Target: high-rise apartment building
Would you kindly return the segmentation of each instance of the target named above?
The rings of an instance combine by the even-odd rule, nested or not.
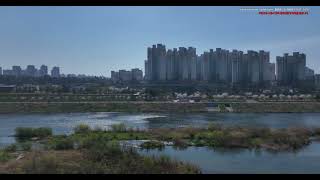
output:
[[[14,76],[13,70],[8,70],[4,69],[3,71],[3,75],[6,76]]]
[[[33,65],[29,65],[25,68],[27,69],[23,69],[19,66],[12,66],[12,69],[4,70],[0,72],[4,75],[13,76],[23,76],[38,77],[48,75],[48,68],[46,65],[42,65],[39,70]],[[59,77],[60,75],[59,67],[55,67],[52,69],[53,77]]]
[[[142,70],[138,69],[139,68],[135,68],[131,70],[132,76],[132,80],[139,81],[143,80],[143,74]]]
[[[56,67],[53,67],[51,71],[51,76],[53,77],[57,77],[55,78],[60,77],[60,68],[55,66]]]
[[[235,83],[244,85],[269,83],[276,80],[276,76],[275,72],[277,68],[277,78],[280,82],[289,84],[298,80],[305,79],[307,73],[309,77],[313,76],[311,69],[306,69],[305,63],[306,59],[304,54],[299,54],[298,52],[294,52],[292,56],[285,54],[284,57],[277,57],[277,64],[270,62],[270,53],[262,50],[258,51],[249,50],[245,53],[237,50],[230,51],[221,48],[211,49],[198,56],[195,48],[191,47],[188,48],[182,47],[166,50],[165,46],[161,44],[158,44],[148,48],[148,53],[147,60],[145,60],[145,79],[152,81],[192,81],[196,80],[230,84],[231,83]]]
[[[297,82],[305,80],[306,62],[306,55],[302,53],[301,55],[299,52],[294,52],[293,55],[288,55],[290,54],[286,53],[282,57],[278,56],[276,57],[277,65],[277,81],[282,85],[289,85],[296,84]]]
[[[200,61],[202,61],[201,65],[202,69],[201,67],[202,73],[202,77],[201,79],[205,81],[209,81],[211,78],[210,60],[210,53],[208,52],[204,52],[204,54],[203,54],[201,59],[200,57]]]
[[[259,53],[255,51],[249,50],[246,55],[245,57],[247,58],[248,64],[248,72],[249,82],[255,83],[259,83],[260,81],[260,62]]]
[[[276,70],[275,65],[275,63],[267,63],[264,71],[265,75],[264,73],[264,81],[273,81],[277,80],[275,78],[275,68]]]
[[[145,69],[145,74],[144,78],[145,80],[149,80],[152,79],[148,76],[150,75],[149,69],[150,71],[149,64],[148,60],[146,60],[144,61],[145,65],[144,63],[145,67],[144,65]],[[114,72],[113,70],[112,72]]]
[[[133,68],[135,69],[131,69],[131,71],[123,70],[119,70],[118,72],[114,71],[111,71],[111,79],[113,82],[124,81],[139,81],[143,80],[143,74],[142,70],[141,70],[137,68]]]
[[[24,75],[29,76],[33,77],[36,76],[37,70],[34,65],[28,65],[26,69],[26,74]]]
[[[315,77],[314,79],[315,81],[315,85],[316,89],[320,89],[320,74],[315,74],[314,78]]]
[[[231,73],[230,74],[231,69],[229,65],[231,64],[228,55],[229,57],[229,52],[230,51],[219,48],[216,48],[215,57],[214,56],[216,63],[216,67],[217,81],[220,82],[228,82],[228,80],[231,80]],[[212,68],[213,67],[209,68],[212,69]]]
[[[39,70],[39,74],[40,76],[44,76],[48,75],[48,67],[46,65],[42,65]]]
[[[196,48],[190,47],[189,46],[187,53],[187,60],[188,76],[187,80],[191,80],[193,81],[197,80],[197,71],[196,73],[197,67],[197,61],[196,63],[197,59]]]
[[[198,80],[217,82],[231,82],[235,83],[242,82],[251,82],[256,83],[265,81],[270,75],[266,72],[270,66],[269,57],[269,52],[261,51],[257,52],[253,51],[248,51],[248,53],[244,55],[242,51],[235,50],[231,52],[217,47],[216,50],[210,49],[210,52],[205,52],[199,56],[196,53],[196,49],[192,47],[187,48],[183,47],[179,47],[179,49],[168,50],[166,51],[165,46],[161,44],[157,44],[148,49],[148,58],[145,62],[145,79],[157,81],[158,80],[164,81],[169,80],[191,81]]]
[[[174,65],[175,61],[173,60],[175,60],[174,56],[174,52],[172,50],[168,50],[166,56],[166,80],[174,80]]]
[[[305,79],[308,80],[313,80],[314,78],[314,74],[315,76],[314,71],[314,70],[307,67],[305,67]]]
[[[115,82],[119,81],[119,72],[113,71],[111,71],[111,80]]]
[[[131,81],[132,79],[132,75],[131,71],[123,70],[119,70],[119,80],[124,81]]]
[[[22,74],[22,70],[20,66],[12,66],[12,71],[14,72],[12,72],[14,76],[21,76]]]
[[[232,74],[232,78],[231,79],[232,83],[237,83],[241,82],[242,78],[241,80],[241,62],[243,54],[241,51],[234,50],[230,53],[231,69],[232,73],[230,74]]]

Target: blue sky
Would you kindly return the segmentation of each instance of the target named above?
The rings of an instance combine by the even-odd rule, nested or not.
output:
[[[144,7],[0,7],[0,66],[6,69],[14,65],[20,65],[24,68],[28,64],[40,65],[45,64],[49,66],[60,66],[62,73],[69,73],[110,76],[110,70],[128,69],[137,67],[143,69],[147,53],[147,48],[153,44],[162,43],[169,48],[184,46],[192,46],[197,48],[197,55],[208,49],[220,47],[226,49],[253,50],[266,50],[271,52],[271,61],[274,62],[276,56],[288,52],[299,51],[307,54],[307,65],[319,73],[320,69],[320,7],[309,7],[309,15],[293,16],[264,16],[258,15],[254,12],[241,12],[239,7]]]

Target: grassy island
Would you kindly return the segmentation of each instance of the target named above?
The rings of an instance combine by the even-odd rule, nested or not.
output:
[[[202,146],[216,148],[238,148],[261,149],[276,151],[293,151],[298,150],[311,143],[311,141],[320,137],[320,129],[294,128],[280,129],[258,128],[230,127],[225,127],[215,124],[211,124],[205,128],[197,128],[189,127],[173,129],[160,129],[138,130],[127,128],[124,124],[112,125],[111,129],[105,130],[98,128],[93,129],[86,125],[80,125],[74,128],[74,134],[66,135],[52,135],[52,131],[47,128],[17,128],[16,133],[17,143],[0,150],[0,173],[88,173],[92,174],[97,173],[166,173],[202,173],[199,168],[190,164],[171,159],[165,156],[144,156],[139,153],[136,147],[131,147],[122,143],[132,140],[145,140],[137,148],[146,149],[156,149],[160,150],[169,145],[179,148],[186,148],[190,146]]]

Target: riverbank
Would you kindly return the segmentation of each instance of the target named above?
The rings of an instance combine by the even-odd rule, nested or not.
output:
[[[132,150],[126,149],[128,150],[121,149],[117,144],[109,143],[105,143],[101,145],[89,148],[84,148],[80,150],[51,150],[31,151],[33,150],[26,151],[4,152],[5,153],[0,152],[0,156],[7,156],[4,158],[0,159],[0,174],[197,174],[201,173],[199,168],[190,164],[174,160],[166,156],[154,157],[143,156]]]
[[[187,103],[178,102],[180,103],[166,102],[150,102],[128,101],[126,102],[123,101],[119,102],[0,102],[0,113],[51,113],[74,112],[164,112],[168,113],[173,112],[185,113],[208,112],[218,112],[257,113],[265,113],[269,112],[282,113],[292,113],[297,112],[301,113],[305,112],[320,112],[320,102],[218,102],[206,103],[202,102],[196,103]]]
[[[90,174],[190,174],[196,174],[201,173],[200,169],[193,165],[172,159],[166,156],[155,157],[145,156],[138,153],[134,148],[122,146],[117,139],[105,139],[102,135],[96,134],[86,126],[80,125],[74,129],[75,133],[69,136],[63,135],[52,135],[50,130],[46,128],[17,128],[15,136],[19,142],[0,150],[0,174]],[[90,135],[90,139],[79,135],[86,135]],[[95,132],[103,132],[96,129]]]

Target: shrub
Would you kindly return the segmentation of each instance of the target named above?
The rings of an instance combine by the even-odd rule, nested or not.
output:
[[[98,133],[92,133],[94,132],[81,136],[75,136],[74,138],[75,142],[74,140],[76,146],[81,149],[86,149],[90,148],[96,144],[97,143],[109,141],[113,138],[108,134]]]
[[[90,132],[91,130],[91,129],[88,125],[82,124],[77,125],[74,129],[74,133],[77,134],[85,134]]]
[[[23,151],[30,151],[32,147],[32,144],[29,142],[25,142],[21,144],[21,147]]]
[[[14,144],[12,144],[10,145],[6,147],[5,147],[4,151],[7,152],[15,152],[17,150],[17,146]]]
[[[263,142],[260,138],[256,138],[252,139],[250,143],[252,144],[250,145],[256,148],[260,147]]]
[[[312,130],[308,129],[309,128],[299,127],[292,127],[287,129],[287,133],[291,135],[302,136],[312,136],[313,134]]]
[[[268,128],[252,128],[248,130],[250,131],[249,132],[251,136],[251,137],[256,138],[256,137],[263,138],[269,137],[271,134],[271,130]]]
[[[230,144],[230,135],[226,133],[223,131],[214,131],[212,132],[204,132],[200,133],[195,136],[196,138],[194,143],[197,145],[218,146],[223,146],[228,144],[229,142]]]
[[[100,162],[109,161],[111,157],[111,159],[117,159],[123,155],[123,152],[118,142],[116,141],[101,141],[101,139],[97,139],[96,141],[92,142],[92,144],[89,148],[88,146],[87,157],[91,160]]]
[[[42,138],[48,137],[52,135],[52,129],[50,128],[40,127],[42,128],[29,128],[19,127],[15,129],[15,136],[18,138],[22,139],[26,138],[26,139],[35,137]]]
[[[225,112],[226,111],[226,107],[225,104],[219,104],[218,107],[220,111],[221,112]]]
[[[180,139],[175,139],[173,140],[174,146],[174,147],[180,150],[186,149],[188,146],[188,142],[186,140]]]
[[[170,174],[175,173],[190,174],[190,173],[194,174],[201,173],[200,169],[197,167],[193,165],[187,163],[183,163],[179,161],[175,160],[173,160],[169,157],[164,155],[160,155],[159,157],[154,157],[156,156],[150,157],[145,157],[143,158],[143,162],[144,166],[137,171],[140,173],[168,173]]]
[[[0,162],[6,162],[11,158],[8,152],[4,151],[5,150],[0,150]]]
[[[320,134],[320,128],[315,128],[313,131],[314,135],[319,136]]]
[[[112,124],[111,126],[111,130],[115,132],[125,132],[127,129],[126,125],[123,123],[119,123],[121,124]]]
[[[26,158],[19,162],[19,167],[12,169],[14,174],[20,173],[33,174],[94,174],[98,173],[99,174],[104,173],[104,169],[105,167],[100,164],[91,161],[83,160],[81,153],[72,151],[59,152],[57,151],[46,151],[44,152],[40,151],[36,151],[28,154],[30,158]]]
[[[167,157],[158,157],[160,158],[142,156],[137,153],[135,149],[123,147],[121,147],[117,141],[102,141],[100,137],[95,142],[86,152],[86,156],[88,160],[93,162],[100,163],[100,167],[103,166],[107,167],[106,172],[111,173],[123,174],[130,173],[128,174],[137,173],[173,173],[198,173],[200,172],[198,168],[191,166],[189,166],[183,163],[174,161]]]
[[[279,131],[275,131],[272,135],[272,138],[274,143],[279,145],[283,145],[291,149],[297,149],[302,147],[310,143],[310,140],[308,136],[301,135],[297,135],[291,134],[291,135],[287,132],[283,130],[277,130]]]
[[[19,138],[32,138],[34,134],[33,133],[33,129],[31,128],[25,128],[19,127],[15,129],[15,136]]]
[[[33,129],[33,136],[36,137],[43,138],[48,137],[52,135],[52,129],[50,128],[40,127],[42,128],[37,128]]]
[[[208,130],[211,131],[221,130],[222,128],[220,124],[210,123],[208,125]]]
[[[96,126],[93,131],[96,132],[104,132],[104,129],[98,126]]]
[[[146,149],[158,149],[160,150],[164,148],[165,147],[164,143],[163,143],[159,141],[149,141],[142,143],[140,146],[141,148]]]
[[[48,154],[45,156],[40,155],[42,154],[35,153],[33,155],[32,153],[32,158],[22,164],[22,168],[24,172],[24,173],[31,174],[54,174],[58,173],[58,167],[61,163],[54,155]]]
[[[149,157],[140,155],[134,151],[125,150],[121,150],[117,143],[114,144],[109,142],[98,147],[96,146],[80,153],[76,152],[53,152],[49,151],[45,152],[34,152],[30,153],[30,158],[25,158],[22,162],[17,171],[21,173],[44,174],[74,173],[81,174],[96,174],[94,173],[103,174],[136,174],[171,173],[201,173],[199,169],[195,166],[177,161],[164,156],[156,157]],[[97,148],[100,148],[97,155],[93,150]],[[108,153],[110,151],[115,154]]]
[[[157,160],[159,164],[164,165],[165,165],[169,164],[171,160],[169,156],[164,155],[160,155],[157,159],[154,160]]]
[[[182,134],[178,137],[185,139],[189,138],[192,139],[194,138],[196,134],[200,132],[200,131],[204,129],[202,129],[191,127],[187,127],[183,128],[178,128],[180,129],[176,130]]]
[[[50,149],[59,150],[66,150],[73,149],[74,147],[74,142],[71,138],[64,136],[57,136],[49,140],[48,144],[48,148]]]

